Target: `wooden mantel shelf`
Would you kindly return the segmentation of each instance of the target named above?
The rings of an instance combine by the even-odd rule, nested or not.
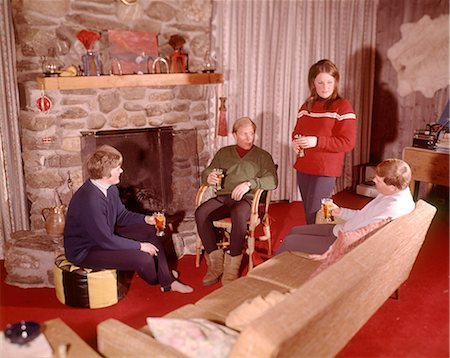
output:
[[[61,77],[38,77],[37,82],[44,87],[45,90],[73,90],[99,88],[132,87],[157,87],[166,86],[189,85],[199,85],[223,83],[223,74],[217,73],[174,73],[172,74],[155,74],[133,75],[116,75]]]

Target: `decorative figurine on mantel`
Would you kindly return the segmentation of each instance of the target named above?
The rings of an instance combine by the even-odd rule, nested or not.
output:
[[[77,33],[77,38],[84,46],[86,50],[86,54],[82,56],[82,61],[84,73],[85,76],[91,76],[95,75],[100,76],[101,74],[101,66],[99,56],[97,52],[92,49],[95,43],[100,37],[100,36],[97,32],[88,30],[82,30]]]
[[[182,52],[182,47],[185,43],[185,39],[179,35],[172,35],[169,40],[169,44],[174,50],[173,54],[170,57],[170,73],[184,73],[188,72],[188,55]]]

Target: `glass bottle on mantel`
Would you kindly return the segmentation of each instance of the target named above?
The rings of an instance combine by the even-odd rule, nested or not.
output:
[[[211,55],[210,51],[206,51],[204,58],[202,72],[205,73],[214,73],[216,69],[216,62],[212,55]]]
[[[101,66],[99,56],[99,54],[95,51],[88,49],[90,50],[87,50],[86,54],[82,56],[84,75],[87,76],[100,76],[101,74]]]
[[[54,47],[50,47],[48,50],[48,54],[47,56],[43,56],[42,67],[42,71],[45,77],[55,77],[59,76],[59,71],[63,68],[63,64],[56,55],[56,51]]]

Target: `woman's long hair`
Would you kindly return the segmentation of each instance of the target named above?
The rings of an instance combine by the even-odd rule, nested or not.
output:
[[[329,108],[332,102],[340,98],[338,91],[339,80],[340,78],[339,71],[334,63],[327,59],[322,59],[311,66],[308,75],[308,83],[310,91],[310,94],[306,101],[307,106],[307,110],[310,112],[314,103],[319,99],[314,83],[315,78],[321,73],[326,73],[332,76],[335,80],[335,87],[331,96],[327,100],[326,98],[325,108]]]

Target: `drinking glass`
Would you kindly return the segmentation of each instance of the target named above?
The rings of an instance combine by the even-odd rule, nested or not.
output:
[[[212,171],[215,172],[218,181],[217,182],[215,185],[215,190],[217,191],[222,189],[222,180],[224,176],[223,171],[224,170],[220,168],[216,168]]]
[[[334,205],[333,200],[330,198],[322,198],[321,201],[322,211],[323,209],[324,220],[327,222],[331,222],[335,219],[334,218],[332,214],[332,209]]]
[[[299,146],[297,153],[298,156],[300,157],[304,157],[305,155],[304,149],[300,147]],[[296,139],[300,138],[302,136],[298,134],[297,134],[293,137]]]
[[[166,220],[164,212],[155,212],[154,215],[156,231],[156,235],[160,237],[165,235],[164,230],[166,226]]]

